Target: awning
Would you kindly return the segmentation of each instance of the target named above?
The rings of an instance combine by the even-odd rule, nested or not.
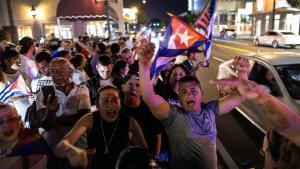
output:
[[[57,8],[57,17],[63,19],[73,19],[71,20],[85,19],[89,20],[94,19],[106,19],[105,6],[104,2],[97,2],[94,0],[60,0],[60,1]],[[108,9],[109,18],[117,22],[118,20],[118,16],[116,12],[113,8],[109,6]]]

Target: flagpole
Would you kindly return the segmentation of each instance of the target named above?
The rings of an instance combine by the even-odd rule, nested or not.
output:
[[[232,57],[236,57],[230,53],[226,50],[222,48],[217,46],[218,45],[213,42],[214,41],[208,40],[209,42],[213,44],[213,45],[227,54]]]

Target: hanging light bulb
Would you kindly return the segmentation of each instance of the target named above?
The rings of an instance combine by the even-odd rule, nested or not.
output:
[[[33,4],[32,3],[31,14],[34,20],[36,17],[36,10]]]

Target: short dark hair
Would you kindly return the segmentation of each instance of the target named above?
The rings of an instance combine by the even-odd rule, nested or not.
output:
[[[100,54],[101,53],[105,53],[106,49],[106,45],[104,43],[100,42],[97,44]]]
[[[197,77],[189,75],[185,76],[184,76],[179,80],[179,84],[182,83],[191,82],[195,82],[197,86],[201,89],[201,85],[199,79],[198,81]]]
[[[51,61],[51,54],[49,52],[43,51],[41,52],[40,52],[35,56],[35,60],[37,64],[38,63],[45,61],[48,63],[52,62]]]
[[[20,47],[21,45],[20,53],[23,54],[27,53],[29,49],[30,49],[33,44],[34,46],[34,40],[32,38],[28,37],[23,37],[19,42]]]
[[[1,66],[2,66],[4,70],[8,69],[7,65],[5,63],[6,60],[9,60],[20,57],[18,52],[13,48],[6,47],[4,51],[1,55]]]
[[[118,59],[113,66],[112,73],[112,75],[116,75],[119,76],[121,72],[121,69],[126,67],[128,64],[125,60]]]
[[[111,43],[110,49],[112,54],[117,54],[120,50],[120,45],[117,43],[113,43],[112,45]]]
[[[70,63],[76,68],[81,67],[82,69],[85,65],[84,66],[85,62],[85,56],[83,55],[84,54],[78,53],[76,54],[72,57],[70,59]]]
[[[116,164],[116,168],[119,169],[149,169],[153,167],[149,166],[150,162],[150,154],[148,150],[139,146],[129,146],[121,152],[119,156]]]
[[[113,64],[112,58],[109,56],[105,54],[101,54],[103,55],[100,55],[98,61],[98,65],[100,63],[102,65],[107,66],[111,64]]]

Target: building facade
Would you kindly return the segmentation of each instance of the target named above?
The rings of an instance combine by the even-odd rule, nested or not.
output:
[[[86,33],[91,36],[99,36],[104,37],[108,35],[106,11],[104,0],[34,0],[36,1],[28,0],[0,0],[0,26],[7,32],[13,31],[11,30],[14,26],[16,27],[18,40],[19,39],[25,36],[29,36],[37,39],[42,36],[49,37],[52,32],[58,37],[65,39],[73,39]],[[111,31],[119,31],[124,33],[125,29],[123,15],[122,11],[123,7],[123,0],[116,0],[108,2],[108,12]],[[9,4],[11,7],[11,14],[9,10]]]
[[[287,2],[286,0],[256,0],[253,4],[253,8],[252,25],[253,23],[252,34],[255,35],[260,35],[268,30],[285,30],[290,31],[296,34],[300,34],[300,13],[299,9],[291,8],[291,7]],[[274,28],[272,28],[272,24],[274,24]],[[273,6],[275,7],[273,11]],[[274,11],[274,16],[273,14]]]

